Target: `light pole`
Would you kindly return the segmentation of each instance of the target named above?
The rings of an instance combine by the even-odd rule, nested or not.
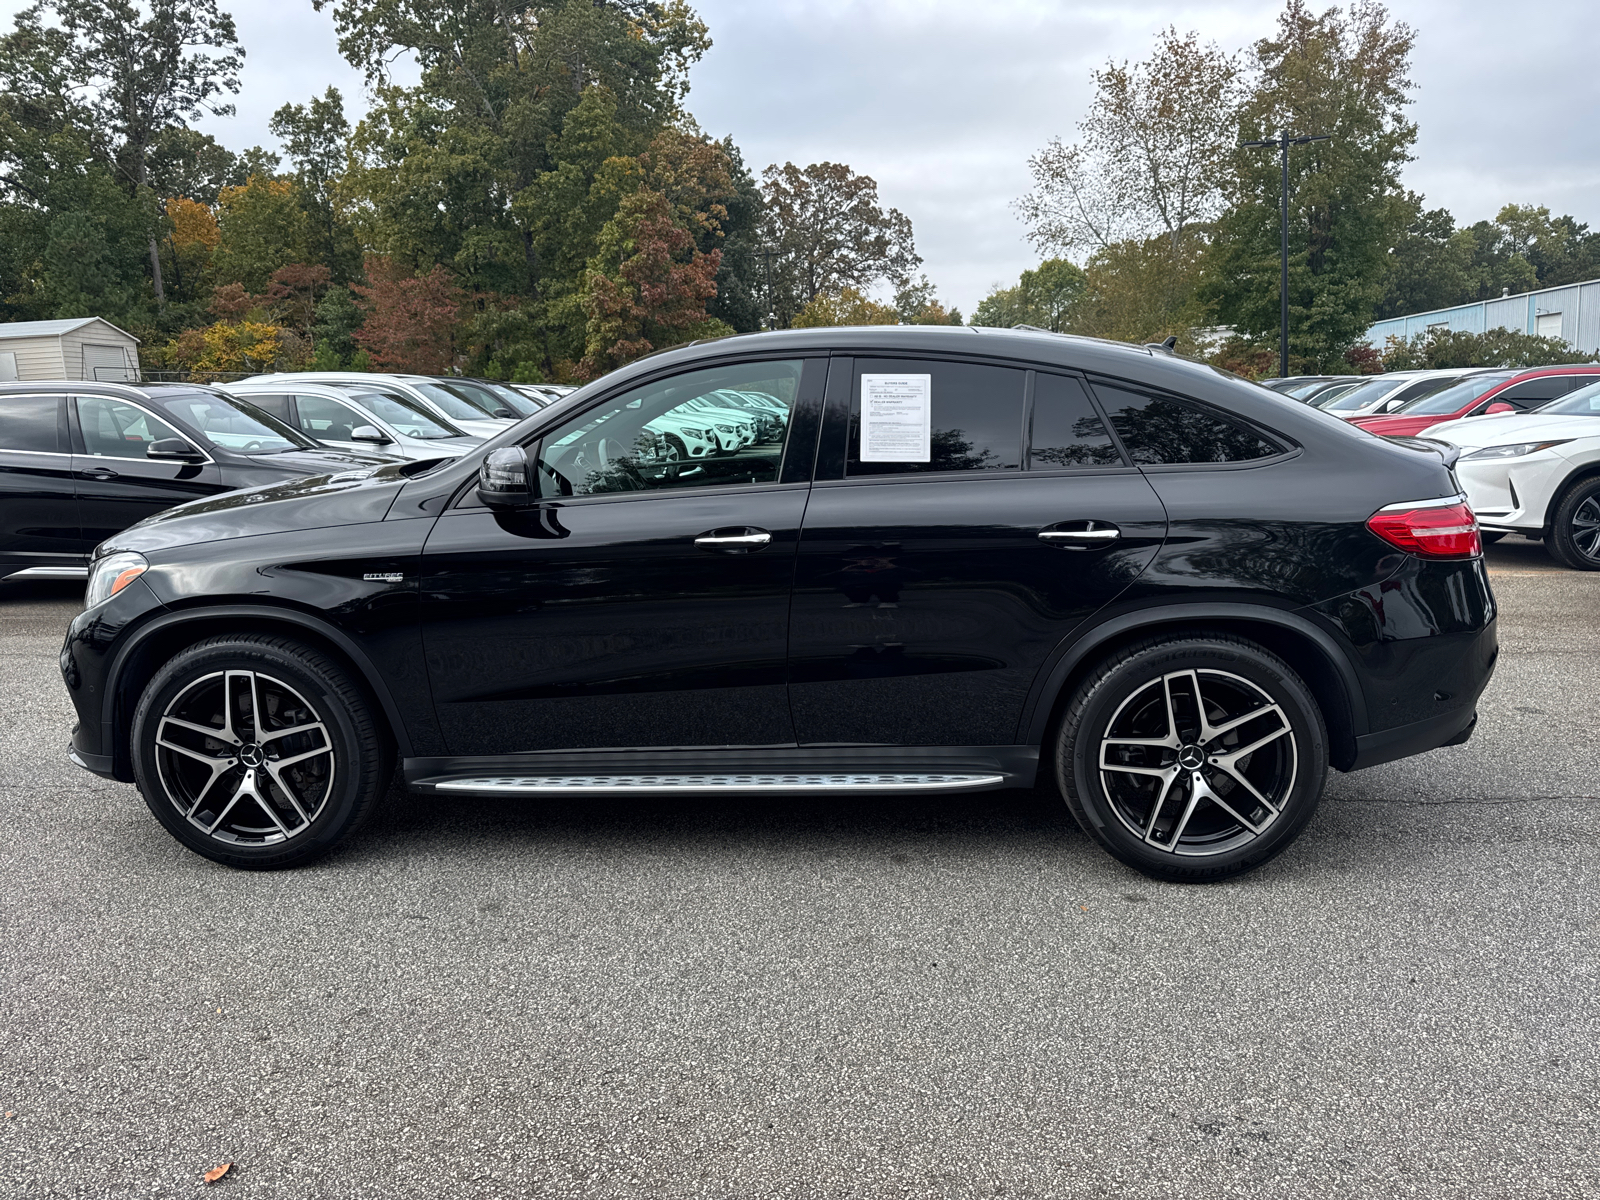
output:
[[[1291,145],[1301,145],[1319,141],[1331,140],[1331,135],[1292,136],[1285,130],[1280,130],[1276,138],[1241,143],[1244,148],[1276,147],[1281,152],[1281,263],[1280,286],[1280,377],[1287,377],[1289,373],[1288,344],[1288,196],[1289,192],[1288,171],[1288,150]]]

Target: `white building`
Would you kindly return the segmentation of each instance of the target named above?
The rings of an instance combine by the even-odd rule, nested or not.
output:
[[[0,382],[48,380],[134,381],[139,380],[138,339],[101,318],[89,317],[58,320],[0,324]]]

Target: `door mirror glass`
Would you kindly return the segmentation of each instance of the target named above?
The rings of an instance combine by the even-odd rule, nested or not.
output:
[[[201,461],[204,457],[195,447],[182,438],[164,438],[149,443],[146,449],[146,458],[187,461]]]
[[[392,440],[375,426],[369,425],[361,425],[354,428],[349,435],[351,441],[366,442],[376,444],[389,444]]]
[[[490,508],[517,508],[530,506],[538,498],[531,476],[528,452],[522,447],[502,447],[491,451],[486,455],[479,469],[478,498]]]

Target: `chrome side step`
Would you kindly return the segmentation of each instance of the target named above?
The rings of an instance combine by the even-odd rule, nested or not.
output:
[[[0,578],[0,581],[29,578],[36,579],[87,579],[88,568],[83,566],[37,566],[20,570]]]
[[[990,788],[1006,782],[1002,774],[890,773],[867,772],[829,773],[772,772],[766,773],[498,776],[441,780],[433,783],[433,790],[485,794],[546,795],[550,794],[633,795],[697,791],[716,791],[729,793],[796,792],[822,793],[935,792]]]

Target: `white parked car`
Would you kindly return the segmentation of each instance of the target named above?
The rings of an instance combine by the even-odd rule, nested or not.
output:
[[[518,417],[496,417],[463,394],[440,385],[446,381],[426,376],[392,373],[338,372],[302,372],[254,376],[243,382],[253,385],[265,381],[281,386],[287,383],[317,383],[365,393],[378,393],[407,406],[420,408],[463,433],[482,439],[494,437],[517,421]]]
[[[1330,391],[1327,399],[1318,399],[1313,403],[1324,410],[1344,419],[1379,415],[1393,412],[1405,404],[1451,385],[1489,368],[1434,369],[1385,373],[1340,392]]]
[[[1593,383],[1528,413],[1507,413],[1470,417],[1430,426],[1419,436],[1450,443],[1463,451],[1455,470],[1484,531],[1489,534],[1515,532],[1542,538],[1552,557],[1577,570],[1600,570],[1600,385]]]
[[[482,443],[484,438],[470,435],[426,410],[420,403],[357,388],[307,381],[291,375],[254,378],[228,385],[226,391],[243,398],[323,444],[340,449],[378,450],[408,461],[458,456]]]

